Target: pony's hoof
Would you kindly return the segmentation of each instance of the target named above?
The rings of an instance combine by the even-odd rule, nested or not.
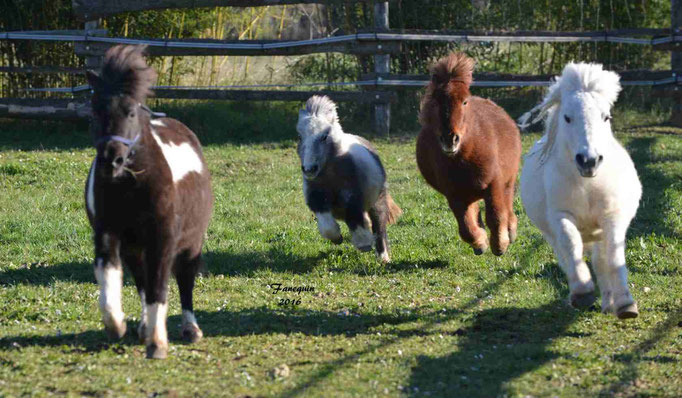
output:
[[[635,318],[639,315],[637,304],[633,303],[631,304],[620,307],[617,311],[616,314],[619,319],[630,319]]]
[[[112,340],[119,340],[125,336],[127,326],[125,322],[121,322],[120,324],[116,325],[105,325],[105,330],[108,338]]]
[[[509,235],[510,243],[514,243],[516,241],[517,237],[517,233],[516,229],[509,229]]]
[[[168,347],[161,347],[155,344],[151,344],[147,346],[146,351],[146,358],[149,359],[165,359],[167,356]]]
[[[379,257],[382,263],[386,264],[390,262],[390,257],[387,251],[384,252],[379,254]]]
[[[493,254],[497,256],[501,256],[505,254],[507,250],[507,248],[495,248],[493,247],[491,251],[492,251]]]
[[[588,293],[578,294],[572,294],[570,298],[570,302],[572,307],[577,308],[587,308],[591,306],[595,302],[596,298],[593,291]]]
[[[370,245],[368,246],[361,246],[357,247],[358,250],[362,252],[368,252],[372,250],[372,246]]]
[[[342,236],[338,236],[338,238],[330,239],[331,242],[336,245],[339,245],[343,243],[343,238]]]
[[[474,254],[478,256],[478,255],[482,255],[484,253],[484,249],[482,248],[473,248]]]
[[[201,340],[203,336],[203,333],[199,327],[195,324],[191,323],[184,326],[182,330],[182,338],[184,342],[191,343],[195,343]]]

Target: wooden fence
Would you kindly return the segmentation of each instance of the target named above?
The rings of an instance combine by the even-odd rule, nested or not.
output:
[[[391,30],[388,23],[389,3],[385,1],[359,0],[73,0],[73,11],[79,20],[85,21],[85,28],[80,30],[41,32],[0,32],[0,40],[46,40],[75,42],[75,53],[86,58],[86,68],[98,68],[105,50],[116,44],[147,44],[150,55],[165,56],[209,56],[220,55],[279,56],[334,52],[374,56],[375,72],[361,77],[359,81],[338,84],[363,88],[356,91],[315,90],[299,91],[270,90],[268,84],[245,87],[156,87],[155,92],[157,98],[273,101],[302,101],[314,94],[327,94],[335,100],[373,104],[375,109],[375,130],[385,134],[389,133],[391,103],[398,99],[393,87],[422,87],[429,81],[426,75],[396,75],[390,73],[390,56],[401,51],[402,43],[414,41],[469,42],[522,42],[526,43],[561,42],[606,42],[650,46],[655,49],[673,52],[670,71],[629,71],[621,73],[623,85],[641,85],[673,88],[658,91],[676,98],[676,104],[673,110],[673,121],[682,124],[682,98],[678,98],[679,75],[682,71],[682,56],[677,53],[682,37],[679,27],[682,23],[681,0],[672,0],[671,29],[623,29],[607,31],[557,32],[545,31],[520,31],[508,32]],[[374,3],[374,25],[351,35],[334,36],[321,39],[293,41],[277,40],[223,40],[201,39],[170,40],[150,38],[125,38],[107,37],[107,30],[100,29],[96,19],[126,12],[157,9],[225,6],[244,7],[315,3],[334,4],[361,1]],[[0,99],[0,117],[77,119],[87,117],[87,87],[76,88],[46,89],[46,91],[70,92],[75,97],[71,100],[58,100]],[[532,76],[488,73],[475,75],[475,85],[488,87],[533,86],[548,85],[552,75]],[[0,73],[82,73],[83,68],[53,67],[0,68]],[[332,86],[324,83],[319,86]]]

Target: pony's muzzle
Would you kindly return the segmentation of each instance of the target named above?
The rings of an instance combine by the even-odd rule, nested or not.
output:
[[[319,166],[315,164],[315,165],[310,166],[306,167],[307,166],[301,166],[302,171],[306,179],[313,179],[318,176],[319,170]]]
[[[124,172],[124,168],[126,161],[126,156],[128,152],[128,147],[119,142],[109,141],[102,150],[102,157],[103,161],[102,163],[107,171],[111,170],[111,176],[115,178],[120,176]]]
[[[449,133],[440,137],[441,148],[444,153],[448,155],[454,155],[458,150],[461,139],[460,135],[450,131]]]
[[[578,153],[575,158],[578,169],[582,177],[592,177],[596,176],[596,172],[603,160],[603,156],[596,154],[590,154]]]

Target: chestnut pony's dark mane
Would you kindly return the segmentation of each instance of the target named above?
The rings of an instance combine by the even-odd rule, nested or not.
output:
[[[117,95],[123,95],[132,97],[139,102],[144,102],[147,96],[152,94],[151,87],[156,80],[157,74],[154,69],[148,66],[144,58],[144,53],[147,46],[126,46],[120,45],[113,48],[106,53],[100,77],[104,84],[103,90],[102,94],[110,96]]]

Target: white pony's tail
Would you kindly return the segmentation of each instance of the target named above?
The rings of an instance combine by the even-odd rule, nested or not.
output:
[[[321,119],[332,125],[338,122],[337,106],[328,96],[319,96],[315,95],[308,99],[304,110],[309,116]]]

